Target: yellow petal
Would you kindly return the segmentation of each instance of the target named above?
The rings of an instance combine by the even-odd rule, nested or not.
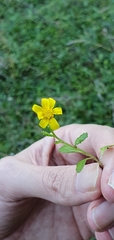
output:
[[[52,108],[50,109],[54,108],[56,102],[53,98],[49,98],[49,108]]]
[[[45,118],[41,120],[39,124],[40,127],[42,128],[46,128],[49,123],[49,120]]]
[[[33,111],[38,114],[39,112],[43,112],[43,110],[41,106],[34,104],[32,108]]]
[[[42,98],[41,101],[42,108],[46,109],[50,109],[49,108],[50,103],[49,105],[49,99],[45,98]]]
[[[51,118],[49,121],[49,125],[52,130],[55,130],[59,128],[60,126],[56,120],[55,118]]]
[[[53,109],[53,114],[57,114],[56,115],[62,114],[62,108],[58,107],[57,107]]]
[[[39,120],[44,118],[44,113],[42,112],[38,112],[37,115]]]

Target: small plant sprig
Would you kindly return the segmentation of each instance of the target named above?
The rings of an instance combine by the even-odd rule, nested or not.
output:
[[[53,137],[56,139],[55,144],[63,144],[63,146],[59,148],[59,152],[64,153],[80,153],[84,155],[85,157],[85,158],[79,161],[76,165],[76,172],[78,172],[79,173],[83,168],[88,160],[92,160],[97,162],[97,164],[98,162],[100,167],[104,167],[103,166],[100,160],[91,154],[79,148],[78,145],[84,141],[88,136],[88,133],[83,133],[75,140],[74,145],[72,145],[66,142],[61,139],[50,129],[50,133],[43,131],[43,135]]]
[[[102,147],[100,150],[100,159],[99,159],[91,154],[79,148],[78,145],[80,144],[88,138],[88,134],[87,132],[83,133],[75,140],[74,145],[72,145],[59,138],[55,133],[54,130],[58,129],[60,127],[54,116],[55,115],[63,114],[62,113],[62,109],[59,107],[54,107],[56,102],[53,98],[42,98],[41,102],[41,106],[34,104],[32,108],[32,109],[37,115],[40,122],[39,124],[41,128],[45,129],[47,127],[49,131],[42,131],[43,135],[47,136],[52,137],[55,139],[55,144],[60,144],[64,145],[60,147],[59,150],[62,153],[80,153],[84,155],[85,157],[85,158],[79,161],[76,165],[76,171],[77,173],[81,172],[87,161],[90,160],[97,162],[102,169],[103,167],[103,165],[101,160],[103,155],[106,150],[114,147],[114,145],[110,145]]]

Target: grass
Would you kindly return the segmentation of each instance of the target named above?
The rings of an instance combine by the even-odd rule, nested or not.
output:
[[[19,151],[28,146],[38,139],[42,137],[41,131],[38,125],[38,121],[35,115],[31,110],[32,104],[40,102],[41,97],[52,97],[56,99],[58,103],[63,109],[64,115],[58,120],[61,125],[73,123],[93,123],[106,125],[114,127],[114,26],[114,0],[76,0],[78,1],[70,0],[24,0],[2,0],[0,4],[1,32],[0,30],[0,47],[1,51],[0,62],[0,157],[14,154]]]
[[[80,0],[52,0],[48,1],[24,0],[3,0],[0,4],[1,29],[0,36],[0,46],[1,50],[0,63],[0,149],[0,157],[13,154],[23,149],[38,139],[42,137],[35,114],[31,110],[32,104],[40,102],[41,97],[52,97],[56,99],[59,106],[63,108],[64,115],[59,120],[59,124],[64,125],[71,123],[93,123],[114,126],[114,27],[114,0],[103,0],[99,1],[87,0],[86,1]]]

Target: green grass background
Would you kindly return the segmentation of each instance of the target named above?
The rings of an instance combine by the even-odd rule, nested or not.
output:
[[[2,0],[0,3],[0,16],[1,20],[0,25],[0,101],[0,157],[14,154],[19,151],[28,146],[38,139],[42,137],[41,130],[38,126],[38,120],[35,114],[30,109],[35,102],[39,104],[42,97],[54,97],[57,101],[57,105],[62,107],[64,113],[62,117],[58,118],[60,125],[64,125],[72,123],[93,123],[114,126],[114,0],[52,0],[48,1],[44,0]]]
[[[114,126],[114,0],[52,0],[48,1],[44,0],[2,0],[0,3],[0,16],[1,20],[0,25],[0,95],[0,157],[13,154],[28,146],[38,139],[42,137],[41,130],[38,126],[38,120],[35,114],[30,110],[34,103],[39,104],[42,97],[54,97],[57,101],[57,105],[63,108],[63,115],[58,118],[60,126],[72,123],[93,123]]]

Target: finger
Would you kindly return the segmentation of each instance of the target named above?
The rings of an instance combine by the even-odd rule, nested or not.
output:
[[[114,129],[110,127],[90,124],[84,125],[82,125],[73,124],[66,127],[63,127],[57,130],[57,134],[59,137],[72,144],[78,136],[82,133],[87,131],[88,133],[88,137],[84,142],[80,144],[82,149],[89,152],[96,156],[100,159],[100,148],[104,146],[113,144],[114,142]],[[109,149],[104,153],[102,159],[102,163],[104,167],[101,182],[101,188],[103,196],[105,197],[107,201],[114,202],[114,151],[113,149]],[[42,163],[43,165],[47,165],[49,160],[49,155],[52,151],[54,143],[52,138],[45,138],[39,142],[41,143],[39,144],[35,143],[35,144],[29,147],[29,148],[18,154],[18,158],[21,159],[27,159],[27,161],[32,162],[33,156],[37,163],[41,165],[41,163],[39,163],[39,159],[43,158],[42,159]],[[54,152],[54,160],[57,164],[57,165],[61,164],[62,165],[64,160],[65,161],[70,164],[74,164],[84,157],[79,154],[63,154],[58,153],[58,149],[59,147],[58,145],[53,148],[57,150],[55,151]],[[43,143],[45,146],[45,148],[43,148]],[[39,148],[37,147],[40,146]]]
[[[86,124],[88,125],[79,125],[69,126],[69,130],[69,131],[71,134],[71,138],[73,142],[78,135],[86,131],[88,132],[88,138],[81,144],[81,148],[84,150],[89,152],[96,156],[96,157],[102,161],[103,167],[103,169],[101,181],[101,190],[104,197],[107,201],[112,202],[114,203],[114,148],[109,148],[111,149],[106,150],[102,157],[102,159],[100,157],[100,148],[104,147],[105,146],[114,144],[114,129],[110,127],[106,126],[94,125]],[[74,156],[74,162],[76,158],[78,161],[78,155]],[[74,130],[71,130],[70,128],[73,128],[74,126]]]
[[[114,148],[110,148],[104,152],[104,153],[101,160],[100,148],[104,147],[105,146],[114,144],[114,129],[110,127],[97,125],[83,125],[81,130],[84,131],[83,127],[84,128],[87,128],[88,136],[91,136],[83,143],[82,147],[83,147],[85,151],[88,151],[96,156],[101,161],[102,161],[103,166],[103,170],[101,180],[101,190],[104,197],[107,201],[112,202],[114,203]]]
[[[105,126],[93,124],[73,124],[65,126],[64,126],[55,131],[60,138],[63,138],[70,143],[74,143],[75,139],[80,135],[85,132],[89,133],[88,134],[88,138],[82,143],[80,144],[82,145],[91,150],[91,149],[95,147],[95,152],[97,149],[98,153],[99,147],[103,147],[105,143],[105,145],[109,145],[114,143],[114,128],[108,127],[110,126]],[[90,145],[86,144],[87,141],[88,143],[89,141]]]
[[[108,149],[110,150],[106,150],[106,152],[105,152],[103,157],[102,160],[104,166],[102,174],[101,183],[101,185],[102,193],[105,199],[110,202],[114,203],[114,149]]]
[[[96,239],[101,240],[110,240],[114,239],[114,203],[110,203],[105,200],[104,198],[101,198],[97,200],[92,202],[89,207],[88,209],[87,216],[88,222],[90,226],[96,233]]]
[[[97,233],[95,233],[96,239],[101,240],[110,240],[114,239],[114,204],[112,203],[107,202],[104,198],[101,198],[91,203],[89,207],[87,216],[90,227]]]
[[[97,240],[113,240],[114,238],[113,238],[108,230],[107,230],[103,232],[95,232],[95,236]]]
[[[92,124],[83,124],[85,125],[77,124],[72,124],[70,125],[59,128],[56,132],[57,136],[63,140],[64,140],[69,143],[74,145],[74,143],[77,137],[81,134],[85,132],[88,132],[88,137],[85,141],[78,145],[84,150],[100,158],[100,148],[104,146],[109,145],[114,143],[114,129],[110,127]],[[55,162],[59,162],[62,166],[63,162],[65,162],[71,164],[75,164],[80,160],[84,158],[81,153],[73,153],[69,154],[61,153],[57,150],[61,147],[60,146],[59,144],[55,145],[54,143],[54,139],[49,137],[46,137],[33,144],[29,147],[16,155],[17,158],[22,161],[37,163],[39,165],[48,165],[49,160],[49,156],[53,153]],[[58,159],[59,156],[59,161]]]
[[[19,161],[12,157],[13,158],[6,158],[6,160],[0,162],[0,191],[5,199],[7,196],[11,200],[30,197],[35,197],[45,199],[52,202],[65,205],[76,205],[91,201],[100,197],[101,192],[100,191],[100,186],[101,170],[97,163],[88,165],[85,166],[81,173],[76,174],[75,166],[60,166],[54,167],[36,166]],[[3,190],[4,187],[4,192]]]
[[[50,160],[50,156],[52,155],[55,145],[54,143],[54,139],[51,137],[45,137],[40,140],[34,143],[22,151],[16,154],[15,157],[19,160],[27,163],[31,163],[35,165],[40,165],[45,166],[43,165],[47,166],[48,165]]]
[[[67,142],[73,145],[77,137],[83,133],[86,132],[88,133],[88,137],[85,141],[78,145],[81,149],[90,153],[99,158],[100,158],[100,148],[105,147],[103,146],[114,144],[114,129],[110,127],[106,126],[97,125],[93,124],[70,124],[72,125],[61,127],[61,128],[57,130],[57,135],[61,138]],[[77,154],[64,154],[63,157],[68,161],[66,162],[72,163],[72,164],[77,162],[84,157],[80,155],[82,154],[75,153]],[[57,145],[56,147],[58,151],[59,146]],[[69,156],[71,157],[69,162]]]

